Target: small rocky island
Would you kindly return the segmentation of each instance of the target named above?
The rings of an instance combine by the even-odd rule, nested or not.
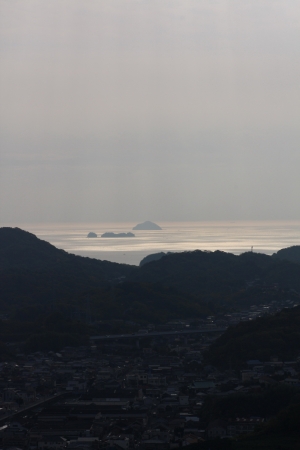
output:
[[[93,232],[89,232],[87,236],[89,238],[97,238],[97,234]]]
[[[124,238],[135,237],[135,235],[134,234],[130,232],[126,233],[119,233],[107,232],[101,235],[102,238]]]
[[[158,225],[150,221],[145,221],[145,222],[138,224],[132,229],[134,230],[162,230],[162,228]]]

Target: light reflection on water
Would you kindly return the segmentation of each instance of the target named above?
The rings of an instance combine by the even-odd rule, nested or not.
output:
[[[135,223],[86,223],[26,224],[10,225],[19,227],[35,234],[40,238],[49,242],[57,247],[78,255],[87,256],[94,258],[122,263],[138,264],[143,257],[149,254],[162,251],[189,251],[197,249],[206,250],[220,250],[237,254],[251,250],[251,245],[256,252],[271,254],[282,248],[294,245],[300,245],[300,222],[274,222],[172,222],[158,223],[164,229],[160,231],[133,231],[136,238],[100,238],[101,234],[108,231],[119,233],[131,231]],[[86,238],[89,231],[97,232],[98,238]]]

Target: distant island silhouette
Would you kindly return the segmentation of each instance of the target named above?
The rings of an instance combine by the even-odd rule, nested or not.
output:
[[[138,224],[132,229],[134,230],[162,230],[162,228],[158,225],[150,221],[145,221],[145,222]]]
[[[92,232],[89,232],[87,236],[89,238],[97,238],[98,237],[96,233]]]
[[[134,234],[130,232],[126,233],[119,233],[107,232],[101,235],[102,238],[123,238],[135,237],[135,235]]]

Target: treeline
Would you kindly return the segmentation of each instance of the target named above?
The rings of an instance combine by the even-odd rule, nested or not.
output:
[[[300,355],[300,306],[290,309],[285,309],[273,316],[268,316],[251,321],[243,322],[231,327],[211,345],[209,350],[205,355],[206,362],[221,368],[235,368],[239,369],[245,366],[245,362],[248,360],[270,361],[270,357],[277,357],[281,360],[286,361],[292,360]]]
[[[41,240],[32,234],[17,228],[6,228],[0,228],[0,310],[10,309],[14,305],[22,305],[37,302],[46,304],[52,301],[64,300],[82,292],[95,288],[101,288],[116,282],[121,277],[127,277],[138,268],[132,266],[76,256],[56,248],[47,242]]]
[[[20,351],[50,351],[48,350],[58,351],[65,346],[75,346],[87,344],[90,331],[90,327],[84,323],[76,320],[72,320],[67,314],[57,311],[44,311],[39,307],[25,307],[20,309],[9,319],[0,321],[0,334],[2,342],[2,346],[0,346],[0,358],[5,359],[10,353],[10,346],[5,345],[6,341],[11,344],[17,343]]]
[[[249,282],[255,281],[261,286],[267,286],[278,284],[280,288],[300,290],[300,264],[262,254],[249,252],[239,255],[235,255],[219,251],[211,252],[197,250],[190,252],[167,254],[160,259],[144,265],[130,275],[131,280],[146,282],[158,282],[168,286],[173,286],[182,291],[206,296],[208,299],[212,296],[230,296],[245,289]]]
[[[94,289],[81,294],[71,296],[65,299],[58,299],[42,302],[31,300],[21,305],[11,304],[10,312],[5,320],[0,320],[0,334],[3,342],[22,342],[22,348],[27,351],[47,350],[51,349],[58,350],[67,345],[81,345],[86,342],[89,335],[119,333],[136,331],[143,324],[153,323],[158,324],[173,319],[193,317],[205,317],[210,314],[214,314],[214,308],[206,302],[192,295],[181,293],[174,288],[148,283],[134,283],[127,282],[110,286],[100,289]],[[112,325],[105,323],[111,321]]]
[[[200,297],[181,292],[174,287],[170,287],[157,283],[147,283],[125,282],[105,290],[95,290],[90,292],[89,297],[93,310],[99,319],[119,319],[158,324],[174,319],[196,317],[205,317],[215,312],[213,305],[208,303]]]

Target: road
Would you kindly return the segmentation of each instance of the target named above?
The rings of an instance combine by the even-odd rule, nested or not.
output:
[[[38,406],[42,405],[55,399],[56,400],[66,395],[66,393],[62,393],[54,396],[49,397],[45,398],[44,399],[34,403],[22,407],[16,411],[13,411],[0,418],[0,425],[2,425],[6,422],[8,422],[14,419],[19,415],[29,411],[34,408]]]
[[[205,327],[203,328],[193,329],[173,331],[163,331],[159,332],[157,331],[145,333],[141,333],[123,334],[95,336],[90,336],[90,340],[94,341],[105,340],[123,339],[142,338],[146,338],[163,336],[174,335],[181,335],[211,333],[221,333],[226,331],[226,327]]]

